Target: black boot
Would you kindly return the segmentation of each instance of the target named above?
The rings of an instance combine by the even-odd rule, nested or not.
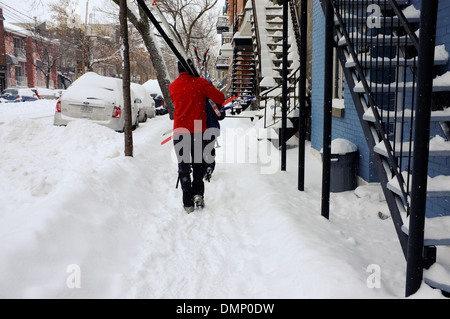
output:
[[[184,208],[187,213],[191,213],[194,209],[195,208],[193,198],[192,192],[192,188],[190,174],[179,173],[179,178],[180,176],[180,182],[183,193],[183,202]]]

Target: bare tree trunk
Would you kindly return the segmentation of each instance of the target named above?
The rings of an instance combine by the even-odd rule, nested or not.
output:
[[[151,60],[157,74],[157,79],[164,97],[165,104],[169,112],[170,119],[173,119],[174,105],[170,97],[169,88],[170,83],[171,83],[167,68],[161,51],[156,42],[150,24],[149,20],[143,11],[139,7],[139,16],[136,15],[134,10],[128,10],[128,18],[141,35],[145,45],[150,55]],[[121,0],[111,0],[119,6]]]
[[[130,91],[130,69],[129,48],[128,37],[127,14],[127,0],[120,0],[120,11],[119,15],[120,25],[120,32],[122,45],[123,71],[122,79],[123,83],[124,114],[124,128],[125,156],[133,156],[133,147],[132,124],[131,96]]]
[[[170,100],[169,86],[171,82],[169,77],[167,68],[164,60],[163,55],[155,40],[154,36],[147,17],[142,16],[146,14],[140,9],[141,18],[141,22],[138,26],[134,25],[138,31],[142,36],[146,47],[149,52],[151,60],[157,74],[157,79],[160,87],[163,94],[166,107],[169,113],[170,119],[173,119],[174,105],[171,99]]]

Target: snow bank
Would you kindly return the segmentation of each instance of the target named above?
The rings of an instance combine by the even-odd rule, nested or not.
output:
[[[2,148],[0,155],[0,266],[0,297],[5,298],[402,298],[404,293],[405,263],[391,219],[381,220],[379,214],[390,216],[378,185],[361,186],[354,192],[331,194],[330,221],[321,217],[321,163],[307,149],[306,190],[300,193],[296,187],[297,148],[295,138],[289,142],[287,172],[279,172],[279,152],[266,140],[256,140],[257,128],[249,120],[227,118],[222,123],[222,132],[217,150],[217,168],[210,183],[206,183],[206,209],[186,215],[181,203],[181,190],[176,188],[176,165],[170,143],[161,146],[162,134],[172,127],[172,122],[165,117],[152,118],[133,132],[134,158],[123,156],[123,135],[88,121],[74,121],[66,127],[54,127],[49,111],[55,104],[47,101],[48,105],[33,104],[43,115],[27,119],[12,107],[1,108],[1,115],[10,119],[0,125]],[[374,264],[382,273],[380,288],[370,288],[369,282]],[[438,293],[425,286],[416,295],[427,298],[441,298]],[[262,168],[271,166],[274,170],[263,173]],[[27,111],[27,106],[21,105],[22,110]]]

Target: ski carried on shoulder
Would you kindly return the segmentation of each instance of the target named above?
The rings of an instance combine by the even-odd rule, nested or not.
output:
[[[231,97],[224,101],[226,102],[223,103],[223,107],[226,107],[227,105],[228,104],[235,100],[239,95],[235,95]]]
[[[217,116],[219,117],[221,116],[221,112],[217,105],[210,99],[206,100],[213,109]]]
[[[192,60],[188,55],[186,51],[179,40],[173,32],[169,24],[159,8],[156,0],[152,2],[151,9],[146,5],[145,0],[137,0],[138,4],[147,16],[158,31],[164,40],[175,55],[184,68],[189,74],[193,76],[200,77],[200,75],[196,69]],[[218,117],[221,115],[220,111],[216,104],[209,99],[209,103]],[[152,12],[152,10],[157,14],[161,22],[161,24],[155,17]],[[205,52],[205,64],[206,62],[206,58],[207,52]]]
[[[137,0],[138,4],[147,16],[158,31],[164,40],[188,73],[191,75],[199,77],[199,73],[195,68],[194,64],[187,54],[185,50],[181,44],[181,41],[177,41],[177,37],[175,35],[172,31],[169,24],[159,8],[156,0],[152,2],[151,9],[146,5],[145,0]],[[165,27],[163,28],[159,22],[155,17],[151,11],[154,10],[160,19],[162,24]]]
[[[171,139],[172,141],[173,135],[170,136],[161,142],[161,145],[163,145],[170,141]]]
[[[223,108],[224,111],[230,109],[234,108],[238,106],[246,103],[247,102],[255,99],[255,96],[250,96],[238,101],[234,102],[230,105]]]

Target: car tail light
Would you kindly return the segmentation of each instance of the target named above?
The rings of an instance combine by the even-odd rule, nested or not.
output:
[[[165,104],[163,99],[161,102],[161,106],[164,106]]]
[[[16,98],[17,100],[20,99],[20,95],[17,95]]]
[[[61,111],[61,102],[59,101],[57,101],[56,106],[56,112],[60,113]]]
[[[121,116],[121,108],[116,106],[115,106],[113,110],[113,112],[112,117],[115,118],[120,118]]]

